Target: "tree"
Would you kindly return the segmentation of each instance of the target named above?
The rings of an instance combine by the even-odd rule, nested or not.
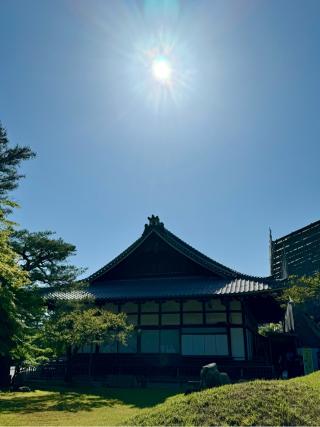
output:
[[[0,209],[0,304],[0,385],[4,386],[8,385],[9,377],[8,368],[10,352],[16,346],[18,342],[23,340],[26,329],[26,325],[24,317],[25,310],[24,303],[27,290],[30,284],[27,273],[22,270],[18,263],[18,256],[12,249],[9,242],[10,230],[11,225],[5,218],[4,212]]]
[[[9,142],[6,131],[2,126],[0,121],[0,200],[6,200],[8,193],[17,187],[19,181],[24,175],[18,173],[18,169],[22,161],[27,160],[35,156],[29,147],[16,145],[16,146],[9,148]]]
[[[263,324],[258,327],[258,331],[260,335],[265,336],[276,335],[274,334],[282,333],[283,331],[283,326],[281,322],[277,322],[279,323],[269,323]]]
[[[320,272],[319,272],[311,276],[295,277],[293,276],[289,278],[289,283],[287,288],[282,292],[281,300],[286,303],[290,300],[301,307],[305,312],[309,314],[316,323],[320,326]]]
[[[45,285],[56,288],[60,287],[69,286],[77,281],[78,276],[83,273],[86,269],[78,268],[68,263],[68,258],[76,254],[76,247],[60,238],[53,238],[55,233],[51,231],[35,232],[30,232],[26,230],[19,230],[11,234],[11,244],[14,250],[20,257],[20,262],[23,269],[28,272],[31,282],[38,285]]]
[[[132,325],[128,324],[125,313],[115,314],[99,308],[85,308],[78,302],[75,307],[73,303],[69,307],[70,312],[66,311],[66,306],[64,303],[60,308],[56,306],[45,325],[44,330],[44,336],[50,346],[55,349],[56,356],[58,356],[66,354],[67,359],[65,380],[70,383],[73,377],[72,370],[74,359],[80,348],[85,345],[104,344],[109,344],[117,341],[125,345],[128,336],[133,329]],[[91,366],[92,358],[89,359],[89,371],[91,375]]]
[[[76,247],[60,238],[53,238],[55,233],[50,231],[38,232],[30,232],[26,230],[19,230],[12,233],[10,237],[10,242],[12,247],[19,257],[19,262],[22,270],[26,272],[32,285],[32,292],[29,292],[28,297],[29,304],[32,308],[31,313],[25,313],[25,322],[28,327],[28,334],[25,335],[24,340],[19,341],[11,353],[12,358],[16,367],[16,372],[19,373],[20,369],[23,365],[33,366],[45,361],[55,353],[55,343],[47,341],[44,328],[45,328],[47,317],[46,301],[42,298],[44,294],[43,290],[44,286],[49,287],[53,291],[63,288],[69,291],[76,287],[82,287],[81,283],[77,281],[77,277],[85,270],[72,265],[68,263],[68,258],[76,253]],[[64,309],[66,311],[65,302]]]
[[[18,257],[10,245],[10,235],[14,224],[7,219],[7,214],[17,205],[7,200],[8,194],[10,191],[16,188],[20,179],[24,175],[18,174],[18,169],[22,161],[27,160],[35,155],[29,148],[17,146],[10,148],[6,132],[0,122],[0,326],[0,386],[7,386],[10,379],[9,373],[10,359],[10,353],[14,349],[18,342],[23,340],[26,330],[26,326],[24,317],[25,309],[24,304],[30,284],[27,273],[22,270],[18,262]]]
[[[290,277],[289,282],[289,286],[284,290],[282,295],[282,299],[287,301],[290,299],[296,303],[302,303],[311,301],[320,300],[320,273],[317,273],[311,276],[296,277],[294,276]]]

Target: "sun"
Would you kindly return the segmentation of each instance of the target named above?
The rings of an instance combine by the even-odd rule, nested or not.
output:
[[[171,80],[172,76],[172,67],[170,61],[164,56],[159,56],[155,58],[154,58],[152,62],[151,69],[154,79],[163,84],[169,84]]]

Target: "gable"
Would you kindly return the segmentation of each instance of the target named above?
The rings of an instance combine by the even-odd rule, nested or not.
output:
[[[106,280],[151,277],[182,276],[216,276],[212,272],[181,253],[170,245],[156,233],[151,233],[144,241],[121,261],[112,268],[95,280],[90,283],[99,282]]]

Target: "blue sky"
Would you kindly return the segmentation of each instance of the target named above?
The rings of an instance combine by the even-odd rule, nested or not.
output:
[[[171,231],[209,256],[233,268],[249,274],[268,275],[268,226],[276,238],[320,218],[319,182],[320,86],[320,2],[309,0],[216,1],[210,0],[85,1],[81,0],[0,0],[0,118],[13,143],[31,145],[38,157],[22,167],[27,176],[13,196],[22,207],[14,216],[20,225],[33,231],[49,229],[78,246],[78,254],[73,261],[93,272],[115,256],[141,235],[148,214],[157,214]],[[163,36],[174,46],[173,55],[177,61],[177,79],[170,94],[156,82],[150,82],[149,70],[141,62],[141,52],[157,43]],[[165,93],[157,103],[159,90]]]

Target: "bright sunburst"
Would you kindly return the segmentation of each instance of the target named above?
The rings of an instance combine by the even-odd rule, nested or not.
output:
[[[151,66],[153,76],[157,81],[163,84],[169,84],[171,80],[172,74],[172,66],[169,60],[164,56],[159,56],[155,58],[154,59],[152,63],[152,68]]]
[[[157,112],[172,103],[177,106],[182,103],[191,89],[192,82],[194,71],[191,67],[190,52],[186,42],[182,43],[176,35],[175,38],[170,31],[160,30],[152,35],[146,35],[135,44],[135,48],[132,54],[132,64],[136,64],[132,78],[135,79],[135,91],[145,98]]]

